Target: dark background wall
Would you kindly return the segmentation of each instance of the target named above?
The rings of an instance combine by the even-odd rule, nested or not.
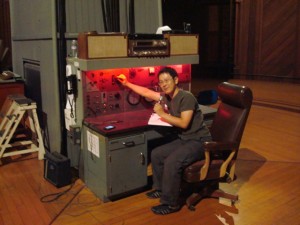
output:
[[[163,23],[175,30],[183,30],[183,22],[190,23],[192,32],[199,34],[199,65],[193,65],[193,77],[206,78],[230,78],[233,70],[234,22],[234,5],[232,0],[167,0],[162,1],[163,17]]]
[[[1,67],[11,69],[12,65],[11,48],[11,36],[10,21],[9,4],[9,0],[0,0],[0,38],[3,42],[3,48],[8,47],[9,49],[6,56],[1,63]]]
[[[280,81],[287,82],[300,82],[300,0],[244,0],[242,1],[236,1],[236,24],[235,47],[235,76],[248,79],[254,79]]]
[[[164,25],[168,25],[173,29],[182,29],[182,22],[190,22],[192,26],[192,33],[199,33],[200,41],[200,47],[199,52],[200,56],[199,65],[195,65],[193,69],[193,76],[207,78],[205,77],[234,78],[250,79],[300,83],[300,0],[200,0],[163,0],[163,19]]]

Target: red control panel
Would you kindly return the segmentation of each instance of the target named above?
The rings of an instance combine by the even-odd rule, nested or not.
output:
[[[85,71],[82,77],[83,89],[84,117],[91,117],[131,111],[137,111],[149,108],[153,106],[153,102],[149,99],[143,98],[142,96],[138,95],[127,88],[122,86],[114,77],[123,74],[127,77],[128,81],[151,89],[160,92],[157,75],[162,66],[153,66],[151,67],[137,67],[133,68],[111,69],[103,70]],[[185,90],[190,90],[191,76],[191,67],[190,63],[185,65],[169,65],[178,71],[179,79],[179,87]]]

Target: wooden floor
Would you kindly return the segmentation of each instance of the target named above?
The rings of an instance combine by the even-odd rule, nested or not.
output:
[[[151,206],[158,204],[158,200],[151,200],[146,198],[143,192],[113,202],[103,203],[90,191],[80,179],[76,180],[74,186],[67,192],[56,200],[51,201],[50,197],[42,199],[50,202],[41,202],[41,198],[49,194],[61,192],[69,188],[69,186],[57,189],[43,178],[43,162],[38,160],[36,155],[21,156],[3,159],[0,168],[0,225],[31,225],[35,224],[76,225],[115,225],[164,224],[180,225],[184,224],[231,225],[300,225],[300,216],[299,212],[300,206],[300,154],[299,150],[300,142],[300,86],[274,83],[249,82],[236,80],[232,80],[231,82],[250,86],[253,90],[255,99],[243,137],[236,170],[237,180],[230,184],[222,184],[222,188],[229,192],[239,194],[240,201],[232,207],[227,200],[204,199],[196,207],[196,211],[191,212],[185,206],[179,212],[165,216],[154,215],[150,210]]]

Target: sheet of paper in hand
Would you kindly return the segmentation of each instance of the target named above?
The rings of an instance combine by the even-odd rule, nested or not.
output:
[[[156,113],[152,113],[152,114],[149,119],[148,124],[148,125],[152,125],[165,126],[172,126],[172,125],[162,120],[160,116],[159,117]]]

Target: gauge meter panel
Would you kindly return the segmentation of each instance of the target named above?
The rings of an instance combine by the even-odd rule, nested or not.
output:
[[[127,102],[131,105],[137,105],[141,102],[141,98],[143,98],[138,94],[131,90],[130,90],[127,96]]]

